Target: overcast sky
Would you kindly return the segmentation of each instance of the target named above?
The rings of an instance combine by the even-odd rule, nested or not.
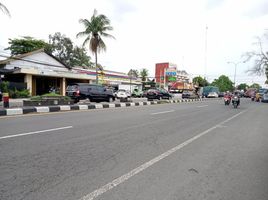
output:
[[[17,38],[21,36],[31,36],[38,39],[48,40],[48,35],[60,32],[71,38],[76,45],[81,45],[84,40],[75,38],[77,33],[83,30],[83,26],[77,21],[82,18],[90,18],[95,8],[99,13],[104,14],[109,18],[114,29],[111,33],[116,39],[105,39],[107,50],[99,56],[99,63],[105,66],[107,70],[112,70],[124,72],[128,72],[130,68],[137,69],[145,68],[149,69],[150,75],[154,77],[155,63],[164,62],[176,63],[179,70],[185,70],[194,77],[197,75],[206,76],[210,82],[222,74],[228,75],[233,81],[234,73],[234,64],[227,64],[228,61],[233,62],[244,61],[241,57],[245,52],[250,51],[257,47],[253,45],[256,36],[262,36],[268,29],[268,0],[262,0],[138,0],[78,0],[74,1],[38,0],[0,0],[9,10],[11,14],[11,18],[0,12],[0,53],[4,53],[2,49],[8,46],[8,38]],[[265,77],[247,76],[245,71],[251,67],[250,63],[242,63],[237,65],[237,72],[236,83],[244,82],[249,83],[255,82],[263,84]],[[206,25],[207,27],[207,54],[205,52]],[[207,58],[207,66],[205,62],[205,54]],[[90,57],[95,57],[89,52]]]

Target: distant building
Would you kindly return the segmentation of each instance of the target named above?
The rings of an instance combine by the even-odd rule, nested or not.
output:
[[[91,83],[95,83],[96,77],[96,69],[86,69],[79,67],[68,68],[67,66],[52,55],[48,54],[42,50],[39,50],[16,56],[0,61],[0,76],[2,73],[2,80],[11,82],[13,84],[18,85],[24,85],[29,90],[31,95],[40,95],[49,92],[50,87],[58,88],[60,94],[65,95],[65,91],[68,84],[78,82]],[[132,85],[132,88],[137,87],[141,88],[142,82],[136,78],[131,78],[125,73],[118,72],[106,70],[102,70],[98,75],[100,84],[109,85],[116,87],[120,85]]]
[[[180,90],[187,89],[193,89],[193,86],[191,78],[188,73],[184,70],[178,70],[176,64],[165,62],[167,63],[158,63],[156,64],[155,73],[155,79],[158,86],[166,89],[170,89],[171,88]]]

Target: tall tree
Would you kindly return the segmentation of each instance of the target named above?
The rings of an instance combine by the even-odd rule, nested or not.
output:
[[[249,88],[253,88],[260,89],[262,87],[257,83],[253,83],[253,84],[249,86]]]
[[[42,40],[34,39],[33,37],[27,36],[25,36],[21,38],[23,39],[13,38],[15,39],[9,39],[9,47],[4,50],[10,50],[12,56],[26,53],[37,50],[43,48],[45,48],[47,45],[47,43]]]
[[[147,69],[143,68],[142,70],[141,68],[140,75],[143,83],[144,82],[146,81],[149,74]]]
[[[130,69],[128,73],[128,77],[129,76],[137,78],[139,77],[139,71],[134,69]]]
[[[67,37],[59,32],[58,32],[53,35],[49,35],[49,44],[46,50],[50,53],[52,54],[67,65],[67,66],[72,67],[77,66],[81,66],[85,68],[89,68],[93,65],[90,61],[90,57],[86,55],[86,50],[83,48],[78,47],[73,45],[73,43],[70,38]]]
[[[85,30],[77,34],[77,37],[87,37],[84,41],[83,46],[84,46],[89,43],[89,48],[93,53],[95,56],[96,77],[96,82],[98,85],[98,63],[97,54],[101,52],[102,50],[106,52],[106,46],[102,38],[103,37],[115,38],[113,36],[107,33],[107,31],[109,31],[113,30],[113,28],[110,24],[110,20],[104,15],[102,14],[98,15],[97,11],[95,8],[93,15],[90,20],[86,19],[80,19],[79,22],[84,25]]]
[[[209,85],[209,82],[205,79],[200,76],[195,77],[193,78],[193,82],[194,84],[199,86],[200,87],[204,87]]]
[[[224,75],[221,75],[218,79],[214,79],[214,80],[211,84],[211,85],[216,86],[218,87],[221,92],[230,91],[231,91],[235,88],[233,88],[233,82],[229,79],[230,78]]]
[[[0,10],[4,13],[10,17],[11,16],[9,11],[5,5],[1,3],[0,4]]]
[[[248,61],[252,59],[254,59],[254,63],[253,67],[249,70],[248,71],[249,73],[254,74],[260,75],[265,74],[267,78],[266,83],[268,83],[268,52],[267,48],[266,51],[263,46],[264,41],[259,37],[257,37],[257,42],[254,44],[258,46],[258,50],[256,51],[247,52],[246,54],[247,60]],[[268,35],[264,35],[265,39],[268,40]]]
[[[237,88],[238,90],[242,90],[246,91],[248,87],[249,89],[249,87],[246,83],[242,83],[238,85]]]

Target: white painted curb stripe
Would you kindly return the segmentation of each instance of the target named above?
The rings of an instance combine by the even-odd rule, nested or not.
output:
[[[66,106],[60,106],[60,110],[63,111],[67,111],[71,110],[70,106],[64,105]]]
[[[87,110],[88,108],[88,106],[86,105],[79,105],[79,110]]]
[[[150,167],[156,163],[167,157],[186,146],[194,141],[210,132],[215,129],[236,117],[245,112],[246,111],[243,111],[214,126],[199,134],[176,146],[175,147],[160,155],[145,163],[125,174],[115,179],[111,182],[88,194],[81,198],[80,200],[92,200],[106,192],[112,189],[122,183],[126,181],[132,177]]]
[[[151,102],[147,102],[147,105],[151,105]]]
[[[126,103],[120,103],[120,107],[126,107]]]
[[[115,104],[109,104],[109,108],[115,108]]]
[[[139,102],[139,106],[143,106],[144,105],[143,102]]]
[[[98,109],[104,108],[103,107],[103,105],[101,104],[95,104],[95,108]]]
[[[50,112],[49,111],[49,107],[35,107],[38,113]]]
[[[23,110],[20,108],[17,108],[13,109],[7,109],[6,111],[7,115],[16,115],[23,114]]]
[[[16,137],[24,136],[27,135],[31,135],[40,133],[49,132],[60,130],[66,129],[73,128],[72,126],[66,126],[68,127],[63,127],[50,129],[38,131],[31,132],[18,134],[14,135],[9,135],[1,137],[0,136],[0,140],[3,139],[11,138]]]
[[[130,103],[130,106],[135,106],[135,103],[131,102],[133,103]]]

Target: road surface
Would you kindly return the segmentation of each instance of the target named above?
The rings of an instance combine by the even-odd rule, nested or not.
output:
[[[221,100],[175,104],[169,104],[96,110],[79,111],[38,115],[29,115],[0,118],[0,200],[88,200],[92,199],[111,200],[211,200],[268,200],[268,128],[267,119],[268,105],[244,99],[239,109],[234,109],[230,106],[224,106]]]

